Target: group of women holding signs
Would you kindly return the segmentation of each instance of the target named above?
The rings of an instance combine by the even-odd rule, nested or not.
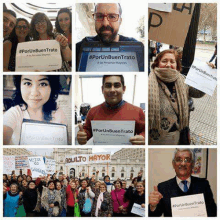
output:
[[[53,26],[46,14],[40,12],[33,15],[32,19],[30,23],[24,18],[19,18],[17,19],[15,27],[8,38],[5,41],[3,45],[3,51],[4,55],[3,60],[3,65],[4,71],[15,71],[16,50],[18,43],[26,42],[31,41],[50,40],[54,39],[59,42],[60,46],[61,53],[62,59],[62,65],[61,69],[55,71],[71,71],[72,52],[71,51],[72,45],[71,40],[72,42],[72,35],[71,31],[72,21],[72,15],[71,11],[67,8],[63,8],[58,11],[55,24],[55,28],[53,31]]]
[[[76,178],[70,178],[64,175],[59,175],[58,180],[56,177],[56,172],[54,175],[45,177],[46,176],[39,176],[36,180],[32,180],[31,176],[22,175],[16,176],[15,174],[11,175],[3,174],[3,203],[4,207],[3,212],[4,217],[74,217],[119,217],[140,216],[133,213],[132,209],[135,203],[145,209],[145,183],[142,181],[140,176],[134,178],[129,188],[126,188],[126,182],[118,179],[111,184],[109,176],[105,176],[103,181],[99,181],[96,177],[80,179]]]

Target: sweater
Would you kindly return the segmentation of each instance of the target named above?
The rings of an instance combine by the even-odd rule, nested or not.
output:
[[[116,213],[121,213],[121,212],[118,208],[123,205],[124,208],[127,208],[129,204],[129,201],[125,202],[124,203],[124,198],[125,190],[123,189],[117,190],[119,189],[116,189],[112,191],[111,194],[112,199],[113,203],[113,212]]]
[[[75,195],[77,197],[78,195],[78,190],[76,190],[76,195],[73,194],[72,189],[71,191],[71,187],[69,184],[66,189],[66,200],[67,206],[74,207],[76,202],[75,200]]]
[[[106,106],[106,103],[102,103],[102,104],[95,107],[91,108],[87,115],[86,121],[84,127],[84,129],[87,134],[87,140],[88,140],[93,136],[92,131],[91,121],[94,120],[105,120],[118,121],[122,120],[127,121],[135,121],[135,135],[141,135],[145,138],[145,115],[142,109],[133,105],[129,103],[125,102],[125,104],[116,109],[111,109]]]

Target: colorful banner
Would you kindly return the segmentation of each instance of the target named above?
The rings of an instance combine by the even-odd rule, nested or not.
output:
[[[28,156],[15,156],[15,169],[20,169],[29,168],[29,165]]]

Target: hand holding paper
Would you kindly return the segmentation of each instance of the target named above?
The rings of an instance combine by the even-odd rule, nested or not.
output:
[[[149,203],[151,207],[155,208],[159,202],[163,197],[161,193],[159,192],[157,186],[154,186],[154,191],[150,193],[149,199]]]
[[[87,133],[84,131],[83,126],[82,124],[79,124],[79,130],[77,134],[77,139],[79,144],[81,145],[85,145],[87,142]]]
[[[130,138],[129,140],[132,144],[133,145],[145,145],[145,138],[141,135],[135,135],[135,136]]]

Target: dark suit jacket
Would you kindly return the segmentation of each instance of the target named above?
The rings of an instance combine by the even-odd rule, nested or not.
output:
[[[206,179],[200,178],[195,177],[191,176],[191,183],[188,191],[185,193],[181,190],[177,184],[176,177],[173,178],[169,180],[158,184],[158,190],[163,196],[156,208],[155,212],[151,212],[149,207],[149,217],[160,217],[163,213],[165,217],[172,217],[171,204],[171,199],[172,197],[176,197],[190,195],[203,193],[206,205],[207,213],[208,217],[213,217],[217,216],[217,209],[209,183]]]

